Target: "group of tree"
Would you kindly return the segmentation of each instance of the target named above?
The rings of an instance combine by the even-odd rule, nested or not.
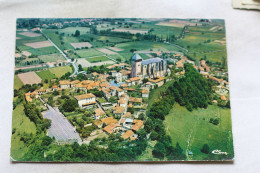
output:
[[[169,87],[169,90],[174,93],[175,100],[182,106],[186,106],[186,108],[190,111],[197,108],[207,108],[208,104],[211,103],[212,99],[212,92],[213,94],[212,85],[213,85],[210,81],[206,79],[200,74],[199,74],[197,70],[193,68],[192,64],[185,63],[184,66],[185,72],[185,76],[176,81],[173,85]]]
[[[153,156],[162,160],[166,157],[168,161],[169,160],[185,160],[186,158],[185,154],[183,154],[183,150],[180,146],[178,142],[177,142],[175,147],[172,146],[172,141],[170,137],[171,136],[165,135],[160,138],[154,147],[154,150],[152,152]]]
[[[48,140],[44,139],[46,137],[42,136],[36,137],[29,147],[28,151],[25,155],[21,160],[24,161],[84,161],[120,161],[118,162],[127,161],[135,161],[140,154],[144,151],[147,145],[147,140],[129,141],[128,140],[124,141],[120,136],[120,134],[114,135],[116,134],[111,134],[108,138],[104,138],[92,140],[89,145],[84,144],[80,145],[78,143],[74,143],[71,145],[65,144],[67,145],[50,145],[53,140],[48,137]],[[55,147],[55,152],[45,152],[54,148],[51,147]],[[100,145],[105,145],[108,147],[100,147]],[[141,132],[139,135],[143,136]]]
[[[79,106],[78,105],[77,101],[73,98],[64,98],[63,104],[58,108],[62,111],[68,112],[72,112],[76,110],[75,109]]]
[[[160,100],[154,103],[153,103],[152,107],[151,107],[149,112],[149,116],[163,120],[164,120],[166,115],[168,115],[168,114],[170,111],[175,102],[174,97],[173,98],[172,94],[168,94],[164,96]]]
[[[37,129],[37,133],[41,133],[42,131],[46,131],[46,129],[50,127],[51,123],[51,120],[47,119],[44,119],[41,113],[41,110],[37,108],[35,104],[31,103],[25,103],[24,106],[24,112],[27,117],[33,122],[35,123]]]

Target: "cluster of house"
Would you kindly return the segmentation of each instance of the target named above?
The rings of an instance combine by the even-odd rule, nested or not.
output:
[[[133,140],[137,139],[138,136],[137,133],[142,127],[143,129],[144,121],[136,119],[132,116],[130,112],[126,112],[119,120],[112,118],[114,117],[109,117],[101,119],[96,120],[95,119],[94,124],[99,128],[105,127],[103,129],[103,131],[108,134],[116,133],[120,133],[122,138],[126,140],[129,139],[129,140]]]

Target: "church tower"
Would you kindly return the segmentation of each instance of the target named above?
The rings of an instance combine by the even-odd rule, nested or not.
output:
[[[141,59],[140,55],[136,54],[132,57],[132,67],[131,76],[132,78],[138,76],[138,75],[142,75],[142,57]]]

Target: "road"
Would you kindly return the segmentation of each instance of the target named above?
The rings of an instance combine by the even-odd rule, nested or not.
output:
[[[55,43],[54,44],[48,36],[47,38],[47,35],[43,33],[41,29],[39,29],[39,30],[44,37],[46,37],[49,42],[53,44],[53,45],[62,55],[66,60],[70,60],[69,56],[68,58],[67,56]],[[74,77],[73,76],[78,74],[78,68],[76,64],[76,60],[72,61],[74,62],[70,62],[73,66],[74,68],[74,70],[73,75],[72,73],[70,77]]]

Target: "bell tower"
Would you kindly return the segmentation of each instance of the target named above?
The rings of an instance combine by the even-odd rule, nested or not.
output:
[[[142,57],[141,59],[140,55],[136,54],[132,57],[132,66],[131,77],[136,77],[140,75],[142,75]]]

